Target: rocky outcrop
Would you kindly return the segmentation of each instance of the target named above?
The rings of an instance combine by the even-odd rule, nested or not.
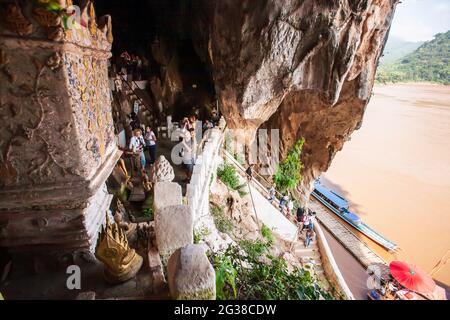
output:
[[[280,129],[282,155],[301,137],[305,137],[306,142],[302,159],[305,164],[303,190],[308,189],[311,181],[328,168],[333,157],[355,129],[360,126],[365,108],[370,98],[378,59],[381,53],[392,19],[397,0],[367,0],[363,1],[347,0],[295,0],[279,1],[273,0],[207,1],[197,20],[197,50],[207,58],[211,68],[216,91],[222,103],[221,110],[230,128],[247,128],[245,138],[252,140],[256,129],[262,126],[269,128]]]

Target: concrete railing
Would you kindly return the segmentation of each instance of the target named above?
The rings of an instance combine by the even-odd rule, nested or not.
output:
[[[346,282],[341,273],[337,264],[334,259],[334,257],[326,239],[322,229],[319,223],[314,223],[314,230],[316,234],[317,243],[321,257],[322,261],[322,265],[327,279],[330,283],[335,289],[344,299],[351,300],[355,300],[355,299]]]
[[[215,128],[208,131],[208,135],[201,151],[196,158],[192,176],[190,182],[187,186],[186,192],[187,204],[191,207],[194,217],[194,223],[199,218],[209,213],[209,200],[210,186],[216,172],[218,164],[220,163],[220,156],[219,154],[223,139],[223,133],[219,128]]]

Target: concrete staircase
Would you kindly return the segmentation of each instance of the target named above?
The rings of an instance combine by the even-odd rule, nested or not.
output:
[[[305,268],[312,270],[315,275],[325,288],[329,288],[328,282],[325,276],[321,258],[315,235],[309,247],[305,247],[304,240],[304,235],[298,233],[296,224],[285,216],[272,202],[268,201],[266,196],[262,193],[267,193],[266,188],[257,181],[253,179],[248,186],[250,189],[254,207],[258,220],[266,225],[276,235],[286,242],[291,244],[291,252]],[[230,155],[225,150],[224,156],[229,164],[232,164],[236,169],[242,183],[246,183],[245,173],[245,169]]]

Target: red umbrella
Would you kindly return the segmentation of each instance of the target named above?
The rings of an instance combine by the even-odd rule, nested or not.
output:
[[[424,294],[431,293],[435,290],[436,284],[432,278],[425,272],[415,265],[400,261],[392,261],[389,266],[390,271],[393,277],[402,285],[408,289],[420,293]]]

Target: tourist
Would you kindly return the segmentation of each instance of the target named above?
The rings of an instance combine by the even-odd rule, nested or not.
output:
[[[314,226],[316,223],[316,212],[313,211],[310,215],[310,222],[311,222],[309,226],[309,228],[310,230],[314,230]]]
[[[290,197],[287,203],[287,214],[290,215],[291,215],[294,207],[294,203]]]
[[[212,123],[213,122],[208,121],[210,120],[205,120],[204,124],[203,125],[203,133],[204,133],[209,130],[213,128],[214,127]]]
[[[252,168],[253,170],[253,164],[250,164],[248,168],[247,168],[245,172],[246,172],[246,176],[249,182],[250,181],[251,181],[253,177],[252,178],[253,173]]]
[[[217,111],[215,110],[214,109],[211,113],[211,119],[213,123],[214,126],[218,126],[219,125],[220,117]]]
[[[132,130],[140,129],[141,127],[140,121],[135,112],[131,112],[130,116],[129,117],[131,118],[130,125]],[[142,132],[141,133],[142,135]]]
[[[298,207],[296,211],[296,218],[298,223],[301,223],[304,215],[304,209],[300,207]]]
[[[186,176],[186,183],[189,183],[192,176],[194,162],[193,160],[191,142],[192,142],[192,138],[189,132],[184,130],[184,134],[180,138],[182,144],[182,148],[179,155],[182,157],[182,161]]]
[[[156,160],[156,140],[157,142],[156,136],[149,125],[146,128],[146,132],[144,138],[149,154],[150,158],[150,164],[153,165]]]
[[[310,229],[311,219],[309,214],[305,214],[303,218],[302,224],[301,233],[306,229]]]
[[[280,207],[281,213],[285,214],[285,211],[289,198],[287,194],[284,194],[280,201]]]
[[[138,168],[145,169],[146,161],[144,152],[145,142],[142,136],[142,134],[141,129],[134,129],[134,134],[130,141],[129,148],[135,155],[135,160],[140,159],[140,164],[138,160],[137,162],[136,160],[136,167]]]
[[[120,68],[122,73],[124,73],[129,74],[129,68],[131,60],[131,58],[128,52],[126,51],[125,51],[120,55],[121,61],[121,68]]]
[[[196,121],[197,120],[196,115],[193,114],[188,117],[189,125],[188,131],[189,130],[192,134],[192,131],[195,131]]]
[[[305,243],[305,247],[308,248],[311,243],[313,239],[313,231],[309,229],[306,232]]]
[[[180,129],[183,130],[187,130],[188,132],[189,128],[189,121],[187,117],[185,117],[181,120],[180,125]]]
[[[268,201],[269,200],[271,202],[275,200],[275,196],[276,192],[275,187],[272,185],[268,191],[269,195]]]

